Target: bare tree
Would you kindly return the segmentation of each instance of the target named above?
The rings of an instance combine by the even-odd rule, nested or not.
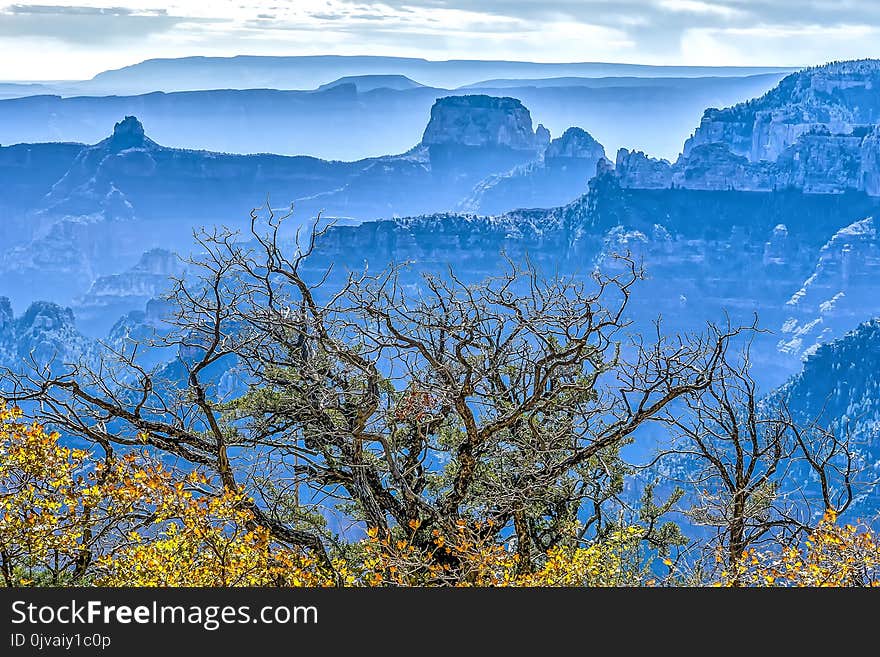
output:
[[[840,437],[817,423],[797,424],[780,397],[761,398],[751,372],[750,350],[747,346],[740,358],[725,357],[719,364],[711,384],[697,395],[685,395],[679,407],[665,409],[663,417],[673,429],[674,446],[663,457],[673,456],[674,476],[683,480],[690,493],[687,514],[697,525],[713,528],[716,533],[706,546],[736,582],[738,567],[748,549],[765,546],[791,545],[814,529],[818,521],[827,510],[842,514],[853,501],[853,454],[847,436]]]
[[[739,331],[710,328],[703,334],[648,342],[628,338],[624,311],[640,272],[630,259],[619,259],[616,275],[587,279],[543,277],[528,263],[476,285],[459,279],[454,272],[411,278],[404,266],[394,266],[378,274],[350,274],[331,291],[332,271],[312,276],[307,265],[328,228],[316,227],[299,246],[286,249],[279,238],[283,219],[270,216],[264,229],[254,213],[248,243],[225,229],[197,236],[204,254],[191,263],[198,276],[178,280],[168,299],[174,309],[167,332],[153,344],[177,351],[175,362],[151,368],[141,365],[142,344],[107,350],[99,364],[77,363],[62,372],[38,366],[24,375],[8,373],[14,388],[12,398],[67,434],[104,445],[147,446],[187,466],[212,473],[219,488],[246,492],[254,519],[279,541],[314,552],[328,567],[339,522],[359,522],[382,531],[418,526],[416,540],[429,544],[433,531],[450,531],[462,522],[474,526],[487,541],[515,540],[523,570],[553,545],[600,535],[607,523],[602,508],[620,492],[622,474],[617,449],[676,400],[697,397],[712,384],[730,340]]]

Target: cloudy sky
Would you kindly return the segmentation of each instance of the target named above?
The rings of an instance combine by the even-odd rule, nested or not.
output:
[[[873,0],[386,0],[212,0],[179,0],[175,2],[128,0],[57,2],[42,0],[41,4],[6,4],[0,0],[0,79],[79,79],[149,58],[196,55],[273,54],[373,54],[417,56],[433,59],[473,58],[545,61],[611,61],[662,64],[805,65],[836,59],[880,56],[880,2]]]

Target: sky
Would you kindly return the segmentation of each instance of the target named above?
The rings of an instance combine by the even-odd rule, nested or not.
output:
[[[252,0],[179,0],[173,3],[146,0],[79,0],[70,3],[41,0],[40,4],[6,4],[0,0],[0,80],[43,80],[86,79],[105,69],[118,68],[154,57],[329,54],[414,56],[430,59],[507,59],[537,61],[592,61],[690,65],[743,65],[804,66],[839,59],[880,57],[880,2],[876,0],[389,0]]]

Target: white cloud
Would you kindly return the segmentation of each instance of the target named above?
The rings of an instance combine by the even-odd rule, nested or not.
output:
[[[744,14],[742,10],[721,4],[716,4],[705,2],[701,0],[660,0],[658,6],[669,11],[711,15],[729,18],[740,16]]]
[[[685,31],[681,38],[682,63],[716,65],[725,64],[733,61],[743,65],[801,66],[807,64],[819,64],[838,59],[853,59],[880,56],[880,28],[871,25],[854,24],[837,26],[809,25],[758,25],[751,27],[723,29],[693,29]]]

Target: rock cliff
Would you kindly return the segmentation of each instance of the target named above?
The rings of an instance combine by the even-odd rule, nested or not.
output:
[[[787,76],[778,86],[759,98],[721,110],[713,109],[707,110],[696,133],[685,143],[684,155],[688,156],[693,148],[706,143],[727,143],[733,153],[747,157],[751,161],[765,160],[773,162],[802,135],[819,125],[825,126],[832,135],[850,134],[857,126],[874,125],[880,122],[880,60],[863,60],[839,62],[807,69]]]
[[[490,217],[467,215],[441,215],[333,229],[325,236],[311,265],[318,277],[331,262],[341,272],[369,265],[373,269],[389,262],[413,261],[413,271],[445,271],[450,265],[468,281],[495,275],[502,266],[501,251],[515,259],[525,254],[547,272],[569,272],[587,275],[596,267],[613,268],[618,264],[613,255],[628,252],[645,268],[647,277],[633,294],[630,315],[639,327],[649,327],[651,321],[662,315],[666,332],[689,331],[705,320],[726,321],[726,312],[736,322],[751,323],[757,315],[761,326],[771,330],[756,337],[754,357],[768,385],[777,385],[800,368],[804,348],[784,350],[779,343],[792,337],[781,329],[793,316],[803,324],[816,316],[811,309],[801,312],[786,304],[815,271],[825,243],[857,218],[874,215],[879,200],[863,194],[808,194],[792,189],[758,192],[730,190],[650,189],[625,189],[615,174],[607,170],[590,182],[588,193],[564,207],[550,210],[518,211]],[[827,339],[834,339],[873,313],[874,301],[850,313],[841,305],[839,315],[825,313],[831,326]],[[870,277],[870,263],[854,256],[851,271],[864,270]],[[817,294],[815,308],[833,295]]]
[[[673,166],[661,161],[635,157],[627,153],[619,161],[619,174],[623,186],[648,189],[664,186],[676,186],[695,189],[762,191],[792,187],[811,193],[840,193],[853,190],[880,195],[880,148],[877,125],[880,121],[880,59],[835,63],[798,72],[783,79],[776,88],[759,98],[725,109],[707,109],[693,136],[685,143],[682,155]]]
[[[164,147],[150,139],[140,121],[131,115],[116,123],[111,136],[91,146],[54,144],[0,147],[0,175],[4,176],[0,192],[0,216],[10,216],[0,227],[5,249],[0,256],[0,272],[15,303],[24,303],[40,297],[69,305],[101,277],[114,276],[147,249],[158,247],[186,252],[192,246],[192,229],[203,225],[223,225],[246,229],[252,209],[271,201],[280,213],[296,207],[295,221],[307,222],[319,213],[345,221],[413,215],[454,209],[484,179],[539,159],[550,137],[545,128],[534,132],[528,110],[517,100],[484,96],[466,96],[438,100],[425,133],[425,142],[404,153],[354,162],[331,162],[308,157],[288,157],[272,155],[234,155]],[[578,176],[563,202],[581,193],[594,170]],[[498,199],[500,212],[518,206],[518,199]],[[101,286],[111,283],[103,279],[94,290],[96,296]]]
[[[620,181],[621,186],[628,188],[647,189],[662,189],[669,188],[672,183],[672,165],[666,160],[651,158],[641,151],[632,151],[622,148],[617,153],[615,164],[615,169]]]

